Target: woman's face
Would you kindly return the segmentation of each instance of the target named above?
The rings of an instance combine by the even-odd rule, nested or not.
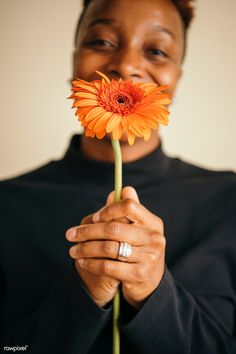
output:
[[[79,78],[89,81],[99,78],[94,70],[99,70],[111,78],[117,79],[121,78],[125,80],[130,79],[134,82],[155,82],[160,85],[169,85],[168,91],[173,94],[176,85],[181,72],[181,63],[184,47],[184,40],[183,29],[181,19],[174,5],[169,0],[93,0],[86,11],[85,15],[81,24],[74,56],[74,78]]]

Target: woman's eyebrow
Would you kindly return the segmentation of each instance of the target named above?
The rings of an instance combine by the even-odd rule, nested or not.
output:
[[[88,26],[89,27],[96,26],[94,25],[101,24],[110,25],[114,23],[115,21],[113,19],[105,18],[98,18],[100,19],[96,19],[91,22]]]
[[[156,25],[153,27],[154,31],[165,33],[172,37],[175,41],[176,40],[175,35],[172,33],[174,32],[172,32],[166,28],[160,25]]]
[[[90,23],[89,23],[88,27],[92,27],[98,24],[109,25],[111,25],[115,23],[116,21],[110,18],[99,18],[94,20]],[[154,25],[153,28],[154,31],[165,33],[167,34],[175,40],[177,40],[176,39],[173,33],[165,27],[164,27],[160,25]]]

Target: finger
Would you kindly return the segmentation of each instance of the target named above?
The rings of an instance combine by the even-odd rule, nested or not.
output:
[[[111,259],[124,261],[130,263],[135,263],[140,262],[140,260],[144,261],[148,261],[150,257],[150,253],[146,253],[143,247],[132,246],[132,253],[127,259],[119,256],[120,242],[107,240],[105,241],[97,241],[85,242],[79,243],[70,248],[69,255],[70,253],[71,258],[75,259],[88,258],[107,258]]]
[[[108,206],[114,203],[115,191],[112,191],[108,196],[106,203],[106,206]],[[127,218],[123,217],[124,218],[119,218],[115,221],[123,222],[124,223],[128,223],[130,222]],[[99,213],[103,208],[98,211]]]
[[[136,190],[132,187],[127,186],[122,189],[121,197],[122,199],[129,198],[130,198],[138,202],[139,202],[139,199]],[[113,191],[109,193],[109,194],[106,201],[106,206],[108,206],[114,203],[115,193],[115,191]],[[91,216],[93,215],[91,215],[82,223],[91,223]],[[128,222],[126,218],[120,218],[120,220],[118,221],[124,222]],[[99,212],[104,208],[102,208],[97,212]],[[90,222],[85,222],[88,220]]]
[[[94,214],[95,213],[91,214],[83,218],[80,224],[82,225],[86,224],[90,224],[94,221],[92,221],[92,218]],[[114,198],[115,192],[113,191],[111,192],[110,192],[107,198],[106,202],[106,206],[107,206],[113,203],[114,202]],[[102,208],[97,211],[98,212],[99,212],[104,208]]]
[[[122,189],[122,199],[124,199],[129,198],[134,200],[139,203],[140,203],[138,195],[136,191],[133,187],[129,186],[127,186]]]
[[[139,204],[139,199],[135,189],[132,187],[127,186],[122,189],[121,198],[121,199],[130,198],[138,202]],[[113,192],[109,193],[106,203],[106,206],[108,206],[114,203],[115,193],[115,191],[111,191]],[[128,223],[131,222],[125,217],[121,217],[123,218],[119,218],[116,220],[124,223]],[[103,209],[101,209],[97,212],[99,212]]]
[[[95,275],[105,275],[116,279],[122,282],[124,281],[133,282],[139,282],[139,272],[140,266],[136,263],[128,263],[116,261],[86,258],[84,259],[80,259],[76,261],[80,267]],[[141,275],[141,270],[140,273]]]
[[[107,223],[89,224],[83,225],[69,229],[66,233],[66,237],[68,241],[73,242],[80,242],[100,240],[111,240],[119,242],[126,242],[132,245],[139,246],[147,245],[151,242],[150,231],[147,229],[138,227],[133,224],[127,224],[115,221],[112,221]]]
[[[80,224],[82,225],[87,224],[92,224],[93,222],[93,215],[95,214],[91,214],[83,218]],[[120,218],[116,220],[124,223],[129,223],[130,221],[126,218]],[[105,207],[101,208],[98,212],[97,210],[97,213],[100,213],[103,209]],[[108,204],[109,202],[109,206],[112,202],[109,199]],[[110,194],[113,193],[112,191]]]
[[[111,205],[113,203],[114,203],[115,192],[113,191],[111,192],[110,192],[107,198],[106,202],[106,206]]]
[[[92,218],[94,214],[95,213],[91,214],[83,218],[81,222],[81,225],[86,224],[90,224],[94,221],[92,221]],[[110,205],[111,204],[114,202],[114,198],[115,192],[113,191],[111,192],[110,192],[107,198],[106,202],[106,206]],[[97,211],[98,212],[99,212],[104,208],[102,208]]]
[[[115,203],[105,207],[99,211],[94,214],[92,218],[93,222],[107,222],[111,220],[119,219],[124,217],[128,219],[129,221],[139,223],[142,225],[149,225],[150,229],[155,229],[163,226],[161,219],[156,216],[149,211],[142,205],[136,201],[132,199],[128,198]]]
[[[91,224],[92,222],[92,220],[93,214],[91,214],[87,216],[82,219],[81,224],[82,225],[87,224]]]
[[[136,191],[133,187],[127,186],[122,189],[121,198],[122,199],[130,198],[140,203],[138,195]],[[113,191],[111,192],[110,192],[107,198],[106,205],[107,206],[112,204],[113,203],[114,203],[115,192]]]

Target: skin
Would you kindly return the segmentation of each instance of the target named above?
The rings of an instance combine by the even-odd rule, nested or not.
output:
[[[73,76],[89,81],[98,78],[94,70],[99,70],[111,78],[125,80],[130,79],[135,82],[155,82],[161,85],[168,85],[168,91],[173,95],[180,76],[184,45],[183,29],[181,19],[176,9],[172,3],[166,0],[120,0],[108,1],[94,0],[89,6],[82,22],[74,55],[74,67]],[[125,187],[122,192],[122,201],[113,204],[113,192],[108,196],[106,205],[100,210],[95,213],[84,218],[79,226],[73,227],[67,231],[66,236],[69,241],[78,243],[70,248],[70,256],[74,259],[76,268],[81,278],[97,305],[102,307],[112,300],[119,285],[126,300],[130,305],[138,309],[158,286],[163,276],[165,267],[165,248],[164,225],[161,219],[145,208],[140,202],[136,191],[131,187]],[[149,141],[145,142],[140,137],[131,148],[125,135],[121,139],[122,158],[124,163],[143,157],[159,146],[159,136],[154,131]],[[106,161],[113,161],[114,159],[109,136],[101,140],[82,137],[82,150],[85,156],[91,159]],[[132,245],[133,251],[128,260],[117,259],[120,242],[126,242]]]

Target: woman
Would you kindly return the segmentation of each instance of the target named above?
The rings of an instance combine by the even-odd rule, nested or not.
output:
[[[112,191],[113,181],[113,155],[109,135],[102,140],[74,136],[64,159],[53,162],[33,172],[1,184],[2,208],[1,268],[2,346],[24,346],[31,353],[112,353],[112,300],[119,286],[121,293],[121,312],[119,322],[121,334],[121,353],[164,354],[187,353],[236,353],[235,324],[235,280],[232,273],[235,268],[235,218],[233,204],[235,197],[235,175],[231,173],[210,172],[188,164],[178,159],[169,159],[162,151],[159,136],[154,132],[148,142],[138,139],[131,148],[125,135],[120,139],[124,165],[124,185],[133,187],[125,187],[122,192],[122,200],[114,205]],[[85,2],[84,10],[78,26],[74,59],[74,76],[89,81],[98,78],[94,70],[100,70],[111,78],[144,82],[155,82],[169,87],[169,92],[173,95],[181,73],[181,66],[185,51],[187,29],[192,17],[191,1],[145,0],[92,0]],[[131,245],[132,251],[131,255],[122,254],[121,241]]]

